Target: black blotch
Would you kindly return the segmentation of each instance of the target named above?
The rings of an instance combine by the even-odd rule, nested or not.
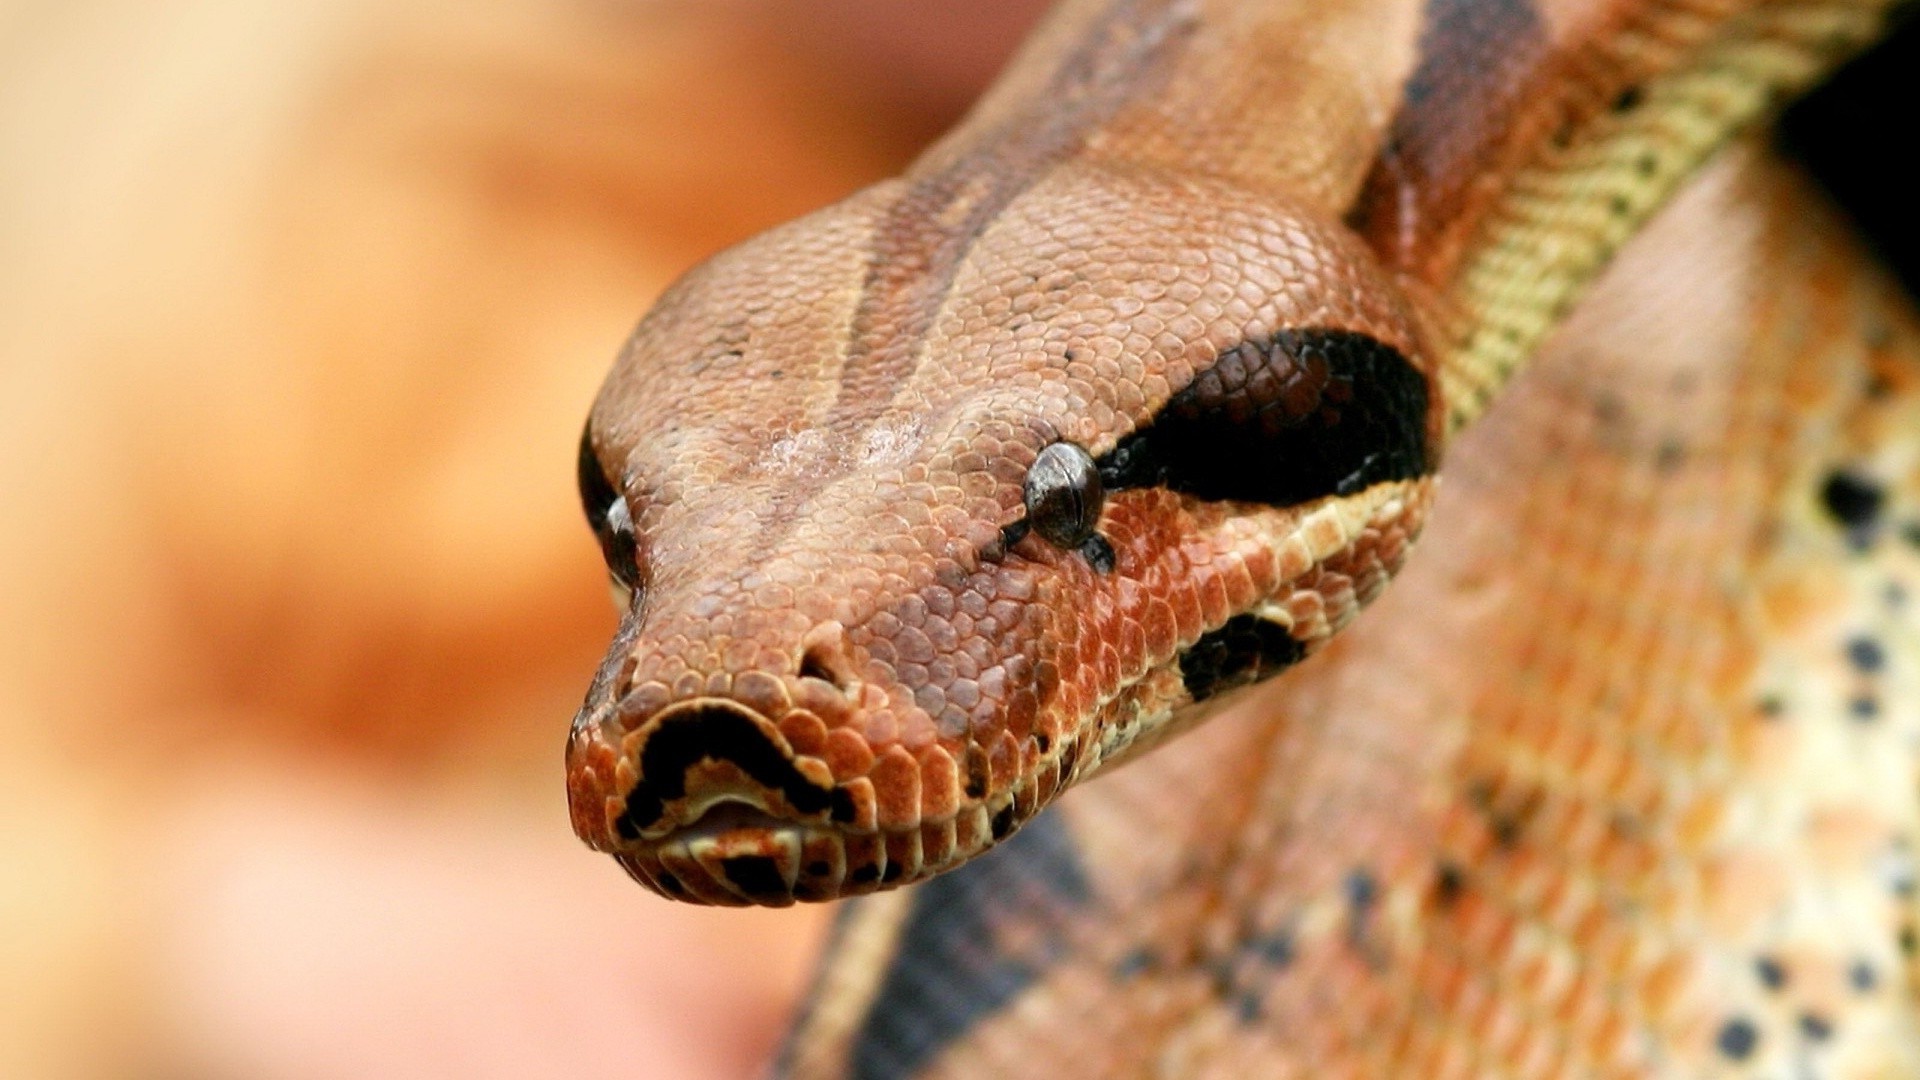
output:
[[[675,896],[685,895],[685,887],[676,876],[668,872],[662,871],[654,875],[656,882],[667,892]]]
[[[1051,745],[1051,739],[1049,735],[1044,732],[1036,732],[1032,735],[1035,745],[1036,751],[1041,754],[1047,753]]]
[[[1885,501],[1885,495],[1881,486],[1875,481],[1844,470],[1837,470],[1830,474],[1822,486],[1820,498],[1828,513],[1841,524],[1852,530],[1867,530],[1875,526]]]
[[[1014,1000],[1064,953],[1069,929],[1083,921],[1091,898],[1089,883],[1073,841],[1057,814],[1042,813],[999,848],[917,886],[891,961],[850,1048],[849,1073],[855,1080],[878,1080],[917,1075],[947,1047]]]
[[[1644,154],[1636,160],[1636,168],[1639,174],[1644,177],[1651,177],[1657,172],[1659,164],[1658,158],[1652,154]]]
[[[1873,249],[1894,269],[1910,293],[1920,293],[1920,216],[1913,214],[1911,200],[1920,176],[1898,139],[1889,139],[1884,125],[1886,103],[1920,100],[1920,18],[1895,23],[1893,32],[1788,109],[1777,128],[1785,151],[1798,158],[1856,222]]]
[[[1243,1026],[1252,1026],[1260,1020],[1263,1012],[1263,998],[1256,989],[1248,988],[1238,992],[1233,1001],[1235,1020]]]
[[[701,760],[731,761],[758,784],[781,792],[792,807],[804,815],[826,810],[839,792],[821,788],[811,783],[747,716],[729,708],[706,708],[671,718],[649,737],[639,759],[641,779],[629,793],[616,829],[623,838],[633,839],[662,816],[665,803],[685,796],[685,772]]]
[[[1877,698],[1867,695],[1861,695],[1852,699],[1849,704],[1849,712],[1854,720],[1864,723],[1876,720],[1880,713],[1880,704]]]
[[[1859,671],[1870,674],[1879,672],[1884,668],[1886,660],[1885,650],[1879,642],[1871,638],[1857,637],[1848,642],[1846,650],[1849,661]]]
[[[1638,106],[1644,98],[1643,88],[1637,84],[1626,86],[1618,95],[1611,106],[1613,112],[1620,113],[1630,111]]]
[[[1450,862],[1441,862],[1437,868],[1433,890],[1433,899],[1436,906],[1443,908],[1449,907],[1456,903],[1464,890],[1464,873],[1459,866]]]
[[[1204,635],[1179,657],[1183,684],[1194,701],[1202,701],[1220,692],[1255,682],[1297,663],[1304,655],[1304,646],[1276,622],[1253,615],[1234,616],[1221,627]]]
[[[1808,1039],[1815,1041],[1824,1041],[1832,1035],[1832,1026],[1830,1021],[1819,1014],[1809,1012],[1801,1014],[1798,1020],[1799,1028]]]
[[[991,834],[996,841],[1004,839],[1013,829],[1015,808],[1013,802],[1008,804],[992,814],[990,821]]]
[[[1344,883],[1349,915],[1347,935],[1349,946],[1364,951],[1367,943],[1368,925],[1379,898],[1377,880],[1366,868],[1357,868],[1350,872]]]
[[[1744,1061],[1754,1053],[1759,1041],[1759,1032],[1750,1021],[1740,1018],[1728,1020],[1721,1028],[1716,1038],[1716,1045],[1722,1054],[1734,1061]]]
[[[1120,958],[1114,965],[1113,972],[1116,978],[1123,980],[1133,979],[1154,969],[1157,965],[1157,960],[1151,949],[1141,946],[1131,950]]]
[[[1499,848],[1510,850],[1516,846],[1524,828],[1524,823],[1516,816],[1505,814],[1494,814],[1489,816],[1489,826],[1493,839]]]
[[[1283,925],[1268,932],[1254,936],[1247,941],[1246,948],[1250,955],[1264,965],[1277,969],[1283,969],[1289,966],[1295,958],[1296,948],[1293,929],[1289,926]]]
[[[1760,981],[1768,990],[1777,991],[1786,986],[1787,976],[1785,968],[1776,958],[1762,955],[1755,960],[1755,971]]]
[[[1108,492],[1161,485],[1196,498],[1290,506],[1326,496],[1352,494],[1378,482],[1415,478],[1429,471],[1427,379],[1403,354],[1374,338],[1344,330],[1281,331],[1265,342],[1249,342],[1228,350],[1172,397],[1151,420],[1128,436],[1097,462]]]
[[[1096,534],[1085,541],[1079,549],[1081,555],[1098,574],[1110,574],[1116,567],[1116,553],[1108,540]]]
[[[1785,711],[1785,703],[1778,695],[1767,695],[1759,700],[1756,705],[1757,711],[1764,717],[1771,719],[1780,717]]]
[[[881,873],[879,880],[885,884],[893,883],[902,877],[906,869],[904,864],[897,861],[889,860]]]
[[[1875,989],[1878,983],[1878,976],[1873,966],[1864,959],[1856,962],[1850,967],[1848,975],[1850,985],[1857,991],[1863,993],[1870,992]]]
[[[757,898],[767,898],[785,896],[789,892],[773,858],[766,856],[752,855],[726,858],[721,861],[721,869],[727,878],[749,896]]]
[[[837,823],[851,823],[857,819],[857,808],[850,792],[841,788],[835,788],[830,797],[830,817]]]
[[[831,873],[831,865],[824,861],[814,861],[807,864],[805,871],[810,877],[823,877]]]
[[[1677,439],[1669,439],[1662,442],[1658,449],[1655,463],[1658,470],[1662,472],[1673,472],[1686,462],[1687,450],[1684,444]]]
[[[879,880],[881,873],[880,867],[876,864],[868,863],[854,868],[848,876],[850,881],[857,884],[870,884]]]
[[[1616,216],[1625,216],[1631,211],[1631,203],[1624,195],[1615,195],[1609,198],[1609,211]]]
[[[964,755],[964,768],[965,776],[963,789],[968,798],[980,799],[986,794],[990,777],[988,758],[984,750],[975,743],[969,743]]]

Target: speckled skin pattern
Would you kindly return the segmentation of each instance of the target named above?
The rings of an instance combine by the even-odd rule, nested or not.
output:
[[[640,326],[595,405],[585,441],[590,517],[632,522],[628,609],[567,746],[575,830],[661,894],[722,905],[842,897],[922,881],[1006,841],[999,856],[851,908],[787,1066],[801,1075],[1695,1075],[1763,1069],[1906,1076],[1917,1068],[1904,953],[1911,954],[1915,630],[1909,608],[1917,403],[1907,313],[1794,184],[1743,154],[1724,159],[1640,249],[1693,254],[1619,274],[1567,319],[1573,300],[1710,153],[1881,30],[1880,3],[1281,2],[1089,0],[1064,4],[971,118],[904,176],[720,256],[683,279]],[[1112,569],[1021,530],[1027,466],[1061,440],[1100,462]],[[1066,786],[1189,727],[1242,685],[1295,665],[1252,719],[1207,727],[1035,821]],[[1417,532],[1451,504],[1456,536],[1389,591]],[[1557,331],[1555,355],[1478,429],[1466,431],[1527,357]],[[1334,636],[1383,591],[1392,610]]]
[[[1451,450],[1428,530],[1387,593],[1334,642],[1233,711],[1065,799],[1030,828],[1052,833],[1048,847],[1016,842],[921,888],[850,904],[785,1064],[798,1077],[1908,1077],[1920,1074],[1916,870],[1920,810],[1920,330],[1905,296],[1869,266],[1803,184],[1743,152],[1720,160],[1632,244],[1533,365]]]

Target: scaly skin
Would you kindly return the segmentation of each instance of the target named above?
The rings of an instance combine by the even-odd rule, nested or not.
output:
[[[1629,247],[1525,376],[1451,450],[1432,523],[1405,570],[1358,625],[1240,709],[1067,799],[1004,850],[916,890],[850,905],[786,1059],[789,1076],[1907,1077],[1920,1074],[1914,855],[1920,816],[1920,331],[1909,306],[1797,180],[1742,153],[1721,161]]]
[[[1842,1066],[1857,1075],[1904,1074],[1914,1062],[1897,949],[1915,933],[1881,873],[1912,834],[1911,764],[1862,747],[1869,731],[1905,748],[1915,647],[1892,511],[1911,512],[1914,413],[1904,312],[1786,181],[1741,157],[1696,194],[1736,233],[1663,225],[1688,292],[1620,274],[1564,328],[1574,298],[1706,156],[1881,29],[1877,3],[1089,1],[1064,4],[971,118],[904,176],[718,257],[676,286],[641,326],[597,401],[583,446],[583,488],[631,604],[568,744],[575,829],[657,892],[721,905],[833,898],[922,880],[1013,837],[1006,855],[852,912],[789,1064],[802,1075],[1015,1072],[1306,1075],[1695,1074],[1717,1068]],[[1055,547],[1028,528],[1022,483],[1042,448],[1084,447],[1108,486],[1096,549]],[[1325,648],[1329,654],[1280,681],[1260,719],[1194,737],[1019,834],[1061,789],[1192,725],[1228,694]],[[1397,610],[1334,638],[1399,568],[1432,507],[1439,474],[1467,530],[1383,602]],[[1755,763],[1756,717],[1840,699],[1873,728],[1829,723],[1768,772]],[[1480,431],[1460,435],[1556,326],[1563,354]],[[1778,995],[1834,965],[1883,1015]],[[1879,364],[1871,402],[1841,371]],[[1863,778],[1835,789],[1830,766],[1847,754]],[[1787,249],[1830,269],[1795,276]]]

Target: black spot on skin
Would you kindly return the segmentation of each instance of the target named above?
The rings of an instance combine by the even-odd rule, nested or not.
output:
[[[1632,208],[1630,203],[1626,197],[1616,194],[1609,199],[1609,210],[1614,216],[1621,217],[1627,216]]]
[[[805,872],[811,877],[824,877],[831,872],[831,865],[824,861],[812,861],[805,868]]]
[[[1437,867],[1433,890],[1433,899],[1436,906],[1443,908],[1452,906],[1459,898],[1464,889],[1464,874],[1460,867],[1450,862],[1443,862]]]
[[[1644,154],[1636,160],[1636,169],[1642,177],[1651,177],[1658,171],[1659,161],[1657,157],[1651,154]]]
[[[1258,681],[1295,664],[1304,656],[1304,646],[1276,622],[1253,615],[1238,615],[1221,627],[1204,635],[1180,657],[1180,666],[1184,685],[1195,702],[1202,701],[1221,692]]]
[[[731,761],[759,785],[781,792],[794,810],[807,815],[829,809],[830,791],[810,782],[748,716],[728,707],[709,707],[671,717],[649,736],[640,756],[640,780],[628,794],[625,808],[615,826],[621,837],[632,840],[662,817],[665,803],[685,796],[686,771],[702,760]]]
[[[1120,958],[1115,964],[1113,969],[1115,977],[1122,980],[1130,980],[1150,971],[1158,965],[1153,952],[1145,947],[1136,947]]]
[[[1880,672],[1885,667],[1886,657],[1884,649],[1878,641],[1863,636],[1848,641],[1846,652],[1850,663],[1861,672],[1870,674]]]
[[[1838,522],[1852,530],[1868,530],[1876,524],[1885,502],[1884,489],[1875,481],[1844,470],[1838,470],[1830,474],[1822,486],[1820,497],[1827,512]]]
[[[1427,379],[1404,355],[1376,339],[1347,331],[1305,330],[1277,332],[1269,341],[1247,343],[1226,351],[1147,422],[1099,460],[1100,475],[1108,492],[1159,485],[1203,500],[1230,500],[1287,507],[1327,496],[1352,494],[1378,482],[1415,478],[1430,471]]]
[[[1297,954],[1292,927],[1282,926],[1248,940],[1247,946],[1252,956],[1260,962],[1272,968],[1283,969],[1291,964]]]
[[[1824,1041],[1830,1037],[1833,1031],[1831,1022],[1824,1017],[1811,1012],[1800,1015],[1798,1022],[1799,1028],[1806,1037],[1813,1041]]]
[[[1078,549],[1081,555],[1097,573],[1106,574],[1113,572],[1117,564],[1116,554],[1109,541],[1097,534],[1086,540]]]
[[[1868,723],[1877,719],[1880,713],[1880,705],[1877,698],[1863,694],[1851,700],[1848,707],[1849,713],[1854,720],[1863,723]]]
[[[1234,997],[1234,1011],[1236,1021],[1244,1026],[1252,1026],[1262,1018],[1263,1002],[1261,995],[1254,989],[1245,989]]]
[[[1685,444],[1676,439],[1669,439],[1662,442],[1658,449],[1656,457],[1656,468],[1662,472],[1673,472],[1682,466],[1687,458],[1687,450]]]
[[[1638,85],[1629,85],[1620,92],[1613,102],[1611,107],[1613,112],[1622,113],[1630,111],[1638,106],[1642,102],[1644,95],[1642,87]]]
[[[1716,1038],[1716,1046],[1723,1055],[1734,1061],[1744,1061],[1754,1053],[1759,1041],[1759,1032],[1749,1020],[1737,1018],[1727,1021],[1721,1028]]]
[[[1500,848],[1510,850],[1516,846],[1523,831],[1524,825],[1518,818],[1504,814],[1497,814],[1490,817],[1489,824],[1494,841]]]
[[[1063,953],[1070,929],[1084,920],[1091,896],[1089,883],[1070,835],[1055,814],[1043,813],[995,850],[915,887],[897,946],[872,1003],[851,1043],[848,1073],[855,1080],[879,1080],[918,1075],[949,1046],[1016,999]]]
[[[789,892],[773,858],[765,856],[739,856],[721,860],[721,868],[726,878],[749,896],[757,898],[768,898],[785,896]]]
[[[1856,962],[1850,967],[1848,975],[1850,985],[1858,992],[1867,993],[1875,989],[1878,983],[1878,978],[1875,969],[1868,961],[1861,960]]]
[[[976,800],[985,796],[989,781],[989,763],[985,751],[975,743],[969,742],[964,757],[964,768],[965,776],[963,790],[968,797]]]
[[[830,817],[837,823],[851,823],[858,817],[857,808],[850,792],[837,787],[830,795]]]
[[[1778,960],[1770,956],[1762,956],[1756,959],[1755,966],[1756,974],[1763,986],[1772,991],[1781,990],[1787,983],[1787,972]]]
[[[879,880],[881,873],[880,867],[876,864],[868,863],[859,866],[853,869],[848,876],[850,881],[857,884],[869,884]]]
[[[905,871],[905,866],[900,862],[889,860],[882,872],[880,878],[881,883],[891,883],[900,879]]]
[[[1368,931],[1368,924],[1378,900],[1378,882],[1370,872],[1363,868],[1356,868],[1346,878],[1344,885],[1349,912],[1348,933],[1348,943],[1356,949],[1364,949]]]
[[[683,895],[685,891],[684,886],[674,874],[663,871],[655,874],[655,879],[667,893],[677,896]]]
[[[1013,830],[1015,807],[1011,802],[999,810],[993,813],[990,820],[991,833],[995,840],[1002,840]]]
[[[1777,718],[1783,715],[1785,711],[1785,705],[1782,699],[1774,695],[1765,696],[1757,703],[1756,707],[1761,716],[1771,719]]]

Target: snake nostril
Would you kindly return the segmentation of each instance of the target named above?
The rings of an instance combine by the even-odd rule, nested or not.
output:
[[[846,650],[844,626],[837,622],[827,622],[816,627],[807,633],[803,639],[798,671],[799,677],[816,679],[826,683],[843,694],[851,694],[856,682]]]

